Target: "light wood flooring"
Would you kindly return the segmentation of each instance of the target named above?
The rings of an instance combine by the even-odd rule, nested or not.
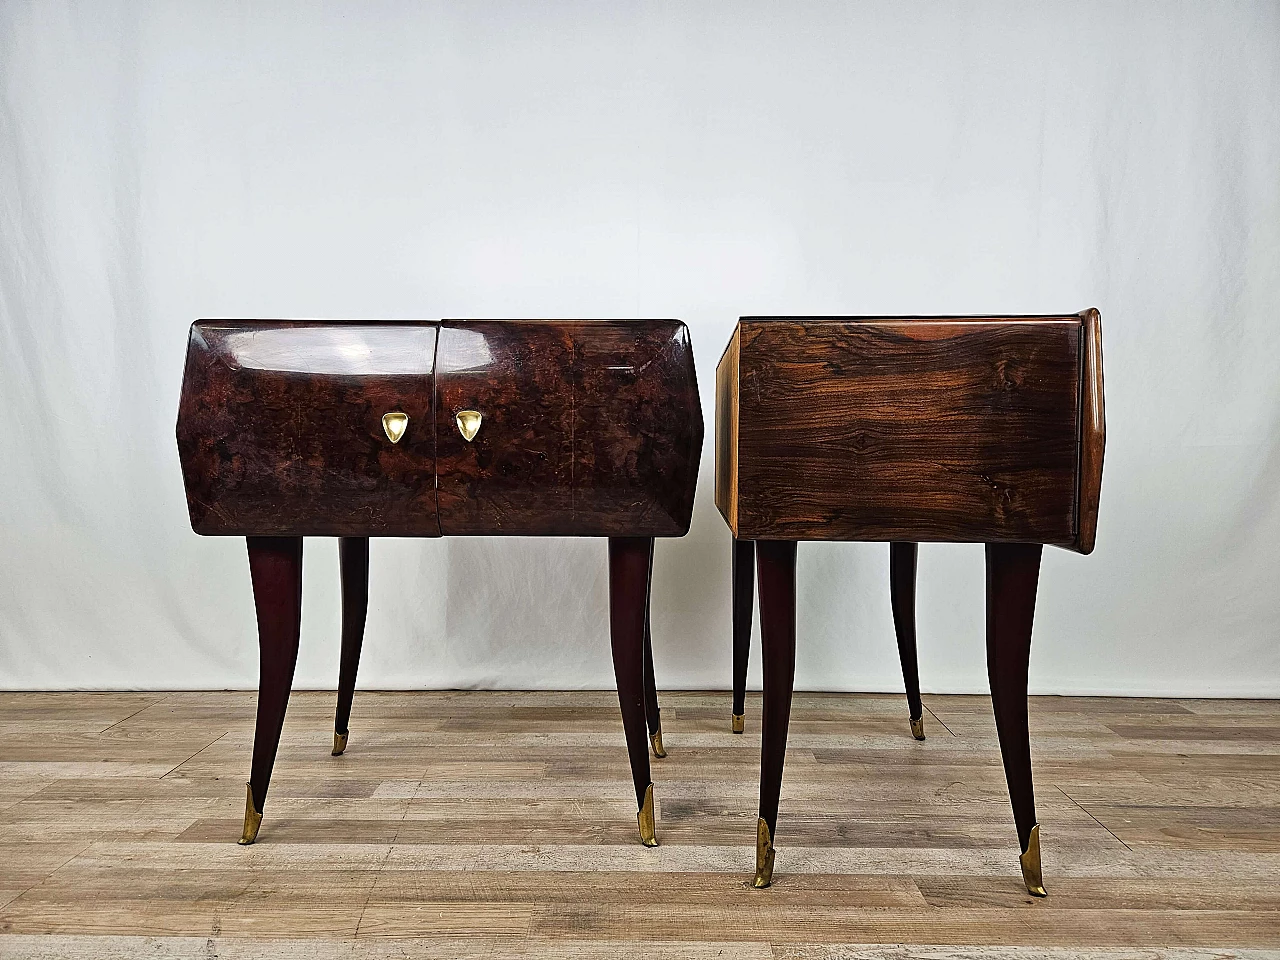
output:
[[[759,698],[749,700],[747,735],[731,735],[727,693],[662,695],[667,759],[653,762],[661,847],[640,847],[616,697],[611,693],[358,693],[347,755],[330,757],[333,694],[294,694],[257,845],[237,846],[252,739],[254,693],[0,694],[0,957],[381,958],[442,957],[904,958],[1280,957],[1280,702],[1035,698],[1031,722],[1048,900],[1027,897],[987,698],[927,696],[926,743],[911,739],[902,697],[800,694],[795,701],[779,825],[776,885],[762,892],[748,887],[754,866]]]

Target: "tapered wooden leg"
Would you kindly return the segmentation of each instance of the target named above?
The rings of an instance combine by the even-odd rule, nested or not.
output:
[[[755,590],[755,541],[734,539],[732,546],[732,633],[733,655],[733,704],[731,720],[732,731],[739,734],[745,731],[745,692],[749,661],[751,630]]]
[[[288,701],[298,653],[302,593],[302,537],[250,537],[246,539],[257,615],[260,656],[260,682],[251,775],[248,786],[244,831],[239,843],[254,843],[259,828]]]
[[[653,795],[646,729],[644,666],[644,645],[646,600],[653,538],[615,537],[609,540],[610,577],[610,632],[616,682],[639,812],[638,819],[641,841],[646,846],[657,846]]]
[[[340,669],[332,756],[338,756],[344,753],[348,742],[350,714],[361,652],[368,606],[369,578],[369,537],[349,537],[339,539],[342,598],[342,627]]]
[[[987,544],[986,549],[986,635],[988,670],[997,732],[1021,850],[1022,872],[1029,893],[1044,897],[1032,777],[1027,708],[1028,670],[1034,612],[1042,547],[1038,544]]]
[[[772,880],[776,825],[794,680],[796,617],[796,541],[756,541],[764,673],[760,792],[755,887],[768,887]]]
[[[909,709],[910,727],[915,740],[924,740],[923,709],[920,694],[916,642],[915,603],[916,572],[918,547],[917,543],[895,542],[890,544],[890,567],[891,603],[899,653]]]
[[[665,758],[667,754],[663,743],[659,704],[657,694],[653,660],[651,629],[651,604],[653,557],[653,541],[650,540],[649,570],[646,583],[643,653],[643,664],[646,719],[653,755],[657,758]]]

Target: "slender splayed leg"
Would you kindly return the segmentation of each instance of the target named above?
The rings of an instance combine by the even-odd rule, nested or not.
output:
[[[745,728],[745,693],[749,659],[752,616],[754,603],[755,541],[734,538],[732,548],[732,632],[733,654],[733,703],[731,723],[733,733],[742,734]]]
[[[667,754],[663,745],[659,703],[657,695],[653,661],[650,618],[652,584],[653,540],[650,545],[649,571],[646,584],[643,659],[645,694],[645,708],[650,742],[655,758],[665,758]]]
[[[1029,656],[1042,547],[1038,544],[987,544],[986,551],[986,635],[988,670],[997,732],[1021,850],[1022,875],[1028,891],[1035,896],[1045,896],[1040,858],[1039,829],[1036,819],[1029,739],[1027,701]]]
[[[890,546],[891,603],[899,653],[909,709],[911,731],[916,740],[924,741],[923,710],[920,693],[916,644],[915,591],[918,544],[911,542],[893,542]]]
[[[349,721],[367,614],[369,585],[369,539],[365,537],[347,537],[339,539],[342,597],[342,629],[340,670],[332,756],[339,756],[345,751],[349,733]]]
[[[288,702],[298,652],[302,593],[302,537],[250,537],[246,539],[257,615],[260,655],[260,681],[251,774],[248,784],[244,828],[240,844],[252,844],[257,836]]]
[[[638,820],[641,842],[648,847],[657,845],[653,794],[646,726],[644,667],[644,643],[646,598],[653,538],[631,537],[609,538],[610,632],[616,682],[638,807]]]
[[[764,675],[760,796],[757,838],[755,887],[768,887],[772,880],[776,826],[794,679],[796,630],[796,541],[756,541]]]

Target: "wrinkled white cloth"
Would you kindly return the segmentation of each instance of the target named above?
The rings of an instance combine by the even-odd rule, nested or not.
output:
[[[1280,5],[1271,3],[673,4],[384,3],[361,5],[0,1],[0,688],[192,688],[256,686],[255,625],[243,541],[197,538],[189,529],[173,434],[188,323],[198,317],[681,317],[691,327],[709,433],[692,533],[657,547],[653,617],[659,685],[724,688],[730,681],[729,536],[712,503],[714,368],[738,314],[1057,312],[1096,306],[1103,311],[1108,441],[1096,554],[1045,553],[1031,670],[1033,692],[1280,696]],[[605,543],[579,540],[375,541],[362,687],[611,687]],[[900,690],[883,544],[803,544],[800,549],[799,687]],[[984,691],[982,548],[976,546],[922,546],[919,570],[920,668],[926,691]],[[299,687],[334,686],[338,660],[337,550],[332,540],[308,540]]]

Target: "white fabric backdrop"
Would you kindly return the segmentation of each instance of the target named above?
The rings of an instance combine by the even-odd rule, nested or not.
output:
[[[173,436],[187,326],[196,317],[682,317],[692,330],[708,428],[694,527],[687,539],[659,543],[653,603],[659,685],[722,688],[730,682],[728,534],[711,501],[713,368],[738,314],[1053,312],[1099,306],[1104,317],[1108,443],[1096,554],[1046,551],[1032,662],[1034,692],[1280,696],[1280,5],[1273,3],[849,4],[17,2],[0,3],[0,687],[254,687],[257,649],[243,541],[197,538],[189,530]],[[365,687],[611,687],[604,543],[587,540],[378,541],[373,542],[371,607],[361,682]],[[800,548],[799,686],[828,689],[900,690],[883,544],[806,544]],[[920,662],[927,691],[984,690],[982,549],[976,546],[922,546],[919,575]],[[309,540],[299,686],[333,686],[337,670],[337,562],[333,540]]]

